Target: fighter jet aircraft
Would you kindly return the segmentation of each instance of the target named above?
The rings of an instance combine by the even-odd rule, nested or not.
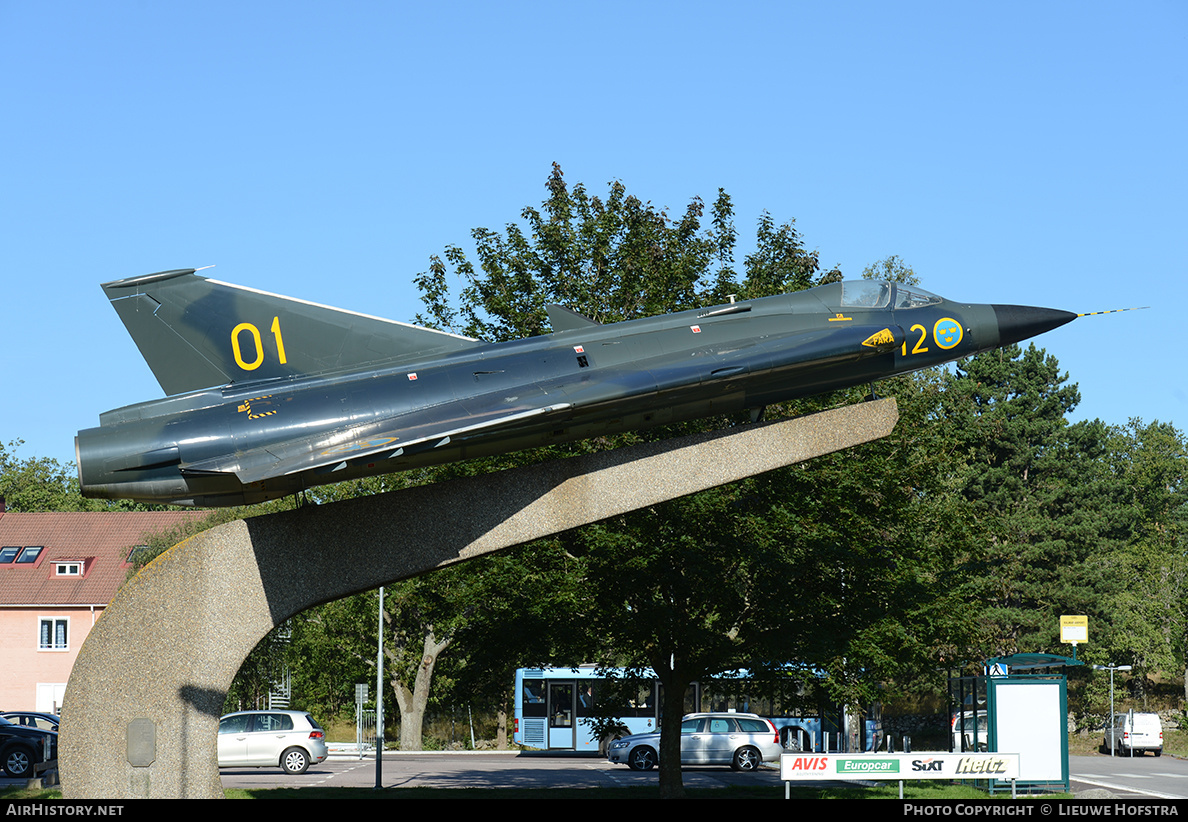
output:
[[[1077,314],[1039,307],[954,303],[914,286],[865,280],[838,282],[799,292],[605,325],[560,306],[547,307],[553,334],[494,344],[226,284],[183,268],[106,283],[102,287],[168,396],[102,413],[99,427],[78,432],[75,449],[84,496],[206,506],[231,506],[281,497],[321,484],[750,409],[756,416],[766,405],[902,374],[1026,339],[1070,322]]]

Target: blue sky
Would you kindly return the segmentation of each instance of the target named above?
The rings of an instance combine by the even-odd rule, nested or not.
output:
[[[1135,416],[1188,426],[1188,387],[1177,341],[1188,300],[1188,5],[1181,2],[810,3],[252,2],[0,2],[0,284],[3,288],[4,403],[0,404],[0,440],[24,439],[17,456],[73,460],[73,436],[105,410],[162,394],[97,284],[165,269],[213,265],[216,279],[406,321],[421,308],[412,280],[447,243],[467,245],[472,227],[500,228],[541,200],[552,161],[596,194],[617,178],[635,195],[675,211],[724,187],[734,200],[742,261],[763,209],[780,222],[794,218],[808,246],[852,277],[887,255],[901,255],[933,292],[964,301],[1034,304],[1082,312],[1150,304],[1147,311],[1083,318],[1038,339],[1080,386],[1083,402],[1074,416],[1120,424]]]

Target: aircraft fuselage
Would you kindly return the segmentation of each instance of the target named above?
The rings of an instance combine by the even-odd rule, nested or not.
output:
[[[806,291],[606,325],[585,321],[551,334],[503,343],[477,344],[420,357],[414,352],[338,369],[254,378],[271,359],[288,362],[303,336],[288,333],[287,300],[255,293],[240,315],[230,308],[223,325],[203,332],[228,350],[222,369],[230,383],[122,408],[101,415],[99,427],[80,431],[75,443],[84,495],[213,506],[258,502],[328,483],[750,409],[872,381],[953,360],[1036,334],[1071,320],[1075,315],[1050,309],[955,303],[915,288],[865,281],[830,284]],[[179,319],[170,325],[171,333],[188,334]]]

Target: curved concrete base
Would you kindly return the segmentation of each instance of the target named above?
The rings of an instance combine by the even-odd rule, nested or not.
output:
[[[216,755],[217,726],[227,689],[244,658],[273,627],[304,609],[476,556],[888,435],[899,417],[894,399],[885,399],[802,417],[636,446],[455,481],[232,522],[209,530],[173,547],[124,585],[84,642],[68,684],[62,715],[59,761],[65,798],[222,798]]]

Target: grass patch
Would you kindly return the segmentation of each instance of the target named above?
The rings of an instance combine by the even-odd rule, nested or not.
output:
[[[658,798],[658,786],[651,785],[610,788],[463,788],[459,789],[425,788],[318,788],[231,789],[224,792],[228,799],[324,800],[431,799],[648,799]],[[920,781],[905,783],[904,798],[912,800],[956,800],[1009,799],[1009,791],[991,797],[971,785]],[[792,799],[899,799],[898,786],[894,781],[874,787],[792,787]],[[738,786],[686,789],[686,799],[784,799],[783,782],[772,786]],[[36,791],[9,789],[0,791],[0,799],[52,801],[61,799],[60,790]],[[1064,796],[1052,794],[1049,798]]]
[[[1188,757],[1188,731],[1178,729],[1169,731],[1166,727],[1164,730],[1164,751],[1169,754],[1186,757]]]
[[[60,789],[36,789],[14,788],[2,788],[0,792],[0,799],[15,801],[49,801],[62,799]]]
[[[228,798],[259,799],[465,799],[653,799],[658,797],[658,786],[651,785],[608,788],[473,788],[451,789],[429,788],[391,788],[379,790],[356,788],[290,788],[226,791]],[[790,794],[793,799],[899,799],[898,783],[890,782],[873,788],[857,787],[826,788],[792,787]],[[915,800],[983,800],[991,797],[986,793],[968,785],[933,782],[906,782],[903,798]],[[685,788],[686,799],[784,799],[783,782],[773,786],[730,786],[722,788]],[[1009,791],[999,794],[992,798],[1009,799]]]

